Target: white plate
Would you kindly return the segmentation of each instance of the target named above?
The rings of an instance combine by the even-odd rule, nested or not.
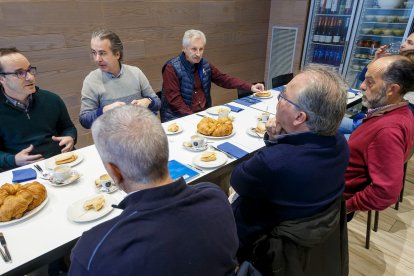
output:
[[[347,92],[347,98],[350,99],[354,98],[356,95],[355,94],[351,92]]]
[[[259,133],[255,131],[255,127],[250,127],[246,129],[247,134],[248,134],[257,138],[263,138],[264,136],[264,134]]]
[[[230,108],[226,106],[221,105],[219,106],[210,107],[210,108],[206,110],[206,112],[212,115],[218,115],[218,111],[221,109],[226,109],[230,111],[228,112],[231,112],[231,108]]]
[[[168,135],[172,135],[180,133],[184,130],[183,129],[179,124],[178,126],[178,130],[175,132],[168,131],[168,127],[167,125],[164,129],[166,134]]]
[[[91,221],[96,220],[106,215],[113,210],[112,204],[116,202],[114,198],[108,194],[104,194],[98,195],[95,194],[79,200],[69,205],[67,212],[67,217],[71,220],[75,222],[87,222]],[[83,208],[84,202],[90,199],[94,198],[102,195],[105,199],[105,205],[101,210],[97,211],[93,209],[87,211]]]
[[[206,142],[203,147],[199,148],[196,148],[192,146],[189,147],[184,144],[186,142],[183,142],[183,148],[184,148],[190,151],[195,152],[200,152],[206,150],[208,148],[208,144]]]
[[[71,184],[77,181],[80,177],[81,176],[77,171],[73,170],[71,172],[71,177],[70,177],[63,182],[59,182],[54,179],[52,174],[51,178],[50,176],[50,179],[47,179],[49,184],[53,186],[60,187],[58,186],[63,186]]]
[[[255,92],[253,95],[258,98],[265,99],[272,98],[273,96],[271,93],[270,96],[257,96]]]
[[[54,157],[49,158],[44,161],[44,164],[47,169],[52,170],[57,166],[55,162],[55,160],[56,156],[52,156]],[[83,155],[79,153],[76,153],[78,157],[77,158],[77,159],[72,162],[66,163],[61,165],[67,165],[71,167],[75,166],[81,162],[82,162],[83,158]]]
[[[193,164],[200,167],[205,168],[215,168],[224,165],[227,161],[228,157],[223,153],[218,151],[213,151],[216,153],[217,159],[213,161],[205,162],[200,159],[202,154],[196,155],[192,160]]]
[[[0,222],[0,227],[3,226],[13,224],[27,219],[33,216],[39,212],[40,210],[44,208],[48,201],[48,195],[43,202],[38,206],[32,210],[26,213],[20,218],[5,222]]]
[[[218,137],[214,136],[210,136],[204,135],[198,132],[197,133],[202,136],[209,139],[223,139],[231,137],[234,135],[235,135],[236,132],[234,128],[233,129],[233,130],[231,134],[226,136],[222,136]]]
[[[94,182],[95,188],[97,193],[112,193],[118,190],[119,189],[117,185],[116,184],[112,184],[109,189],[109,191],[107,191],[101,190],[100,186],[99,189]]]

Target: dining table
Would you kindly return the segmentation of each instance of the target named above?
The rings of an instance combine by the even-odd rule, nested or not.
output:
[[[74,151],[79,157],[71,169],[79,175],[79,179],[67,185],[58,185],[40,177],[39,171],[35,180],[44,185],[47,191],[47,198],[40,206],[22,218],[6,222],[0,222],[0,232],[5,236],[12,261],[7,263],[0,260],[0,275],[24,275],[63,256],[68,255],[82,233],[103,222],[112,219],[121,213],[120,209],[109,206],[105,214],[83,220],[83,213],[74,219],[72,212],[79,202],[83,202],[87,198],[94,197],[102,193],[96,186],[94,181],[106,172],[95,145],[91,145]],[[230,154],[224,154],[226,160],[220,166],[212,167],[201,167],[195,160],[202,152],[189,150],[185,145],[197,131],[197,125],[205,115],[217,119],[217,112],[211,109],[163,123],[163,127],[166,131],[169,145],[169,160],[175,160],[187,167],[196,171],[197,175],[186,181],[190,185],[205,181],[211,181],[223,175],[228,175],[236,165],[249,157],[265,145],[262,136],[253,131],[264,112],[270,113],[272,117],[276,113],[277,97],[282,88],[270,89],[271,96],[264,98],[250,96],[246,102],[235,100],[224,105],[232,109],[229,115],[233,122],[233,132],[225,137],[207,137],[207,150],[214,151],[225,143],[229,143],[247,154],[242,157],[235,157]],[[120,190],[116,190],[109,193],[103,193],[108,200],[116,206],[127,194]],[[53,159],[46,159],[17,169],[33,168],[36,164],[44,170],[53,169]],[[7,183],[12,183],[12,170],[0,173],[0,185]],[[174,133],[169,133],[168,128],[172,123],[177,123],[181,129]]]

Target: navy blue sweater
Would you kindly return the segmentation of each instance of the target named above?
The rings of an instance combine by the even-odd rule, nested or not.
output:
[[[203,183],[188,187],[183,179],[179,180],[168,185],[141,191],[128,195],[118,206],[125,210],[117,217],[101,224],[84,233],[72,252],[71,260],[70,275],[213,275],[233,275],[236,264],[236,255],[238,244],[235,223],[231,209],[226,196],[216,185],[209,183]]]
[[[249,245],[258,236],[268,231],[283,221],[309,217],[323,210],[344,191],[344,174],[348,163],[349,153],[347,143],[343,135],[339,133],[334,136],[320,136],[306,131],[305,133],[284,136],[272,143],[267,141],[267,146],[259,151],[250,159],[242,163],[235,168],[231,176],[231,185],[240,196],[232,205],[236,221],[239,238],[241,246]]]

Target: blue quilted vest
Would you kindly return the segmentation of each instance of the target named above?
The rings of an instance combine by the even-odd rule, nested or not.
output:
[[[194,74],[195,66],[186,60],[184,52],[180,54],[180,55],[168,61],[162,68],[163,73],[167,64],[171,64],[172,65],[179,80],[180,86],[180,91],[184,101],[187,106],[191,107],[192,101],[192,97],[194,90]],[[210,93],[211,87],[211,68],[207,60],[203,59],[202,58],[199,64],[198,69],[203,91],[206,99],[206,107],[211,107],[211,97]],[[161,121],[164,122],[172,120],[178,118],[182,116],[180,113],[172,111],[168,104],[164,94],[164,90],[162,90],[161,101],[161,110],[160,108]]]

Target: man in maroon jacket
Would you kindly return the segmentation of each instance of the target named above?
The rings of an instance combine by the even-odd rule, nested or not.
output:
[[[362,104],[368,108],[368,113],[361,126],[354,131],[349,139],[350,155],[349,164],[345,175],[346,183],[345,193],[347,212],[350,213],[359,210],[363,211],[372,210],[383,210],[396,202],[401,191],[403,178],[403,166],[409,157],[414,141],[414,116],[403,97],[406,92],[413,90],[414,78],[414,64],[405,57],[397,55],[386,57],[376,60],[369,65],[365,80],[360,86],[364,94]]]

